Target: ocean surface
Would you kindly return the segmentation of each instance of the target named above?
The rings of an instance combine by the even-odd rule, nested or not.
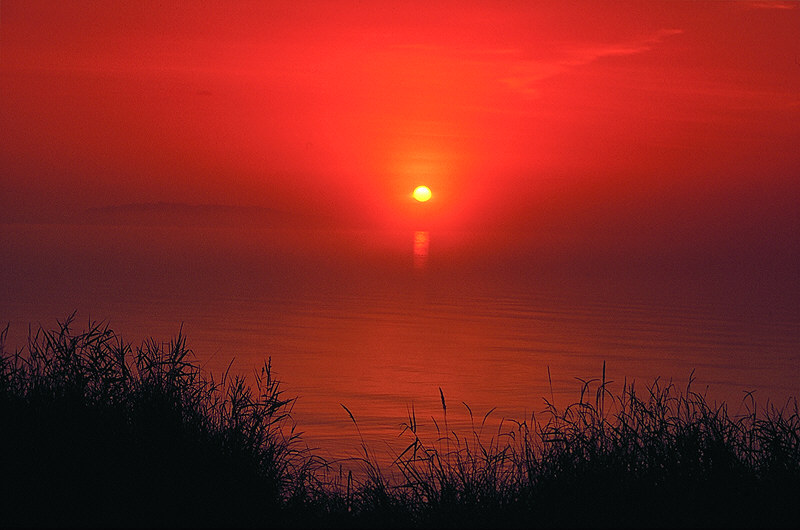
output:
[[[361,455],[360,438],[384,461],[411,441],[400,434],[412,409],[423,435],[442,427],[444,395],[449,429],[469,429],[469,407],[478,425],[489,410],[489,436],[502,420],[526,420],[545,409],[545,398],[562,407],[578,400],[584,381],[601,379],[604,364],[612,393],[633,382],[642,390],[656,379],[684,391],[692,376],[692,389],[728,406],[729,413],[744,412],[744,394],[751,391],[759,404],[781,404],[800,394],[800,285],[795,262],[728,255],[722,257],[616,254],[545,247],[522,234],[482,232],[268,230],[227,227],[167,227],[17,224],[0,226],[3,255],[0,264],[0,323],[9,325],[7,351],[24,346],[30,326],[51,328],[76,311],[75,329],[83,329],[89,320],[105,322],[133,346],[151,337],[165,342],[182,330],[202,367],[218,376],[233,362],[231,371],[250,375],[269,359],[287,397],[297,397],[292,414],[306,443],[324,457],[336,459]],[[357,430],[342,404],[354,414]]]

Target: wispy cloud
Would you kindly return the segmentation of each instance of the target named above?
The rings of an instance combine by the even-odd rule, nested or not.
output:
[[[746,4],[749,9],[761,9],[784,10],[792,10],[797,8],[800,6],[800,2],[794,1],[795,2],[781,1],[753,1]]]
[[[636,41],[616,43],[603,43],[594,45],[578,44],[570,46],[565,46],[560,57],[548,60],[535,60],[517,59],[509,63],[510,75],[502,78],[501,82],[513,90],[519,92],[534,95],[538,92],[537,83],[572,69],[578,68],[592,63],[603,58],[629,56],[645,53],[651,50],[669,37],[683,33],[681,29],[665,29],[647,37]]]

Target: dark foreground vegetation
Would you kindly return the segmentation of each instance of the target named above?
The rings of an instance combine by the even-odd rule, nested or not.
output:
[[[702,395],[657,381],[641,391],[626,383],[619,394],[612,394],[606,381],[587,382],[577,402],[561,411],[546,401],[544,411],[524,422],[505,422],[506,427],[488,437],[480,434],[482,422],[465,435],[447,430],[447,407],[443,394],[440,439],[428,441],[419,438],[413,413],[403,429],[409,445],[388,470],[377,465],[364,445],[363,474],[346,474],[310,453],[293,430],[290,414],[293,400],[284,397],[267,363],[250,385],[242,377],[223,374],[218,382],[200,371],[181,334],[167,345],[150,340],[134,350],[106,327],[90,324],[86,331],[72,332],[70,319],[53,330],[32,331],[26,351],[8,352],[0,345],[0,526],[107,526],[416,527],[682,526],[796,526],[800,518],[800,419],[796,402],[758,408],[750,398],[745,416],[730,417],[725,406],[710,405]]]

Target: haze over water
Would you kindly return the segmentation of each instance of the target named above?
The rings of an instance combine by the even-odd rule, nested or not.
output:
[[[288,397],[298,397],[293,414],[307,442],[328,457],[357,456],[359,437],[341,403],[353,412],[367,441],[378,453],[403,444],[396,439],[412,405],[423,431],[435,432],[431,416],[441,421],[440,387],[448,402],[450,427],[465,427],[467,403],[479,419],[494,406],[492,418],[524,420],[546,408],[543,397],[565,406],[578,398],[582,380],[600,378],[604,361],[612,391],[635,379],[642,389],[658,377],[684,388],[694,370],[694,389],[728,402],[730,411],[740,410],[745,391],[754,391],[758,402],[782,404],[788,397],[800,395],[800,292],[797,279],[780,266],[652,262],[614,265],[593,261],[577,267],[532,248],[509,247],[502,233],[441,233],[399,232],[240,229],[231,227],[134,227],[79,225],[3,225],[5,255],[0,268],[4,281],[1,320],[10,324],[8,349],[24,345],[29,323],[50,326],[77,310],[76,330],[90,319],[105,321],[134,346],[149,337],[165,342],[182,329],[203,368],[219,376],[233,359],[235,372],[251,373],[269,357]]]

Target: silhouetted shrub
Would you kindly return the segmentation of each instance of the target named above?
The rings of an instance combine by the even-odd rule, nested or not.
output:
[[[545,410],[525,421],[502,420],[496,432],[485,433],[490,411],[466,433],[453,432],[448,425],[448,406],[440,389],[443,416],[433,440],[422,439],[413,408],[401,432],[409,441],[388,470],[379,465],[362,439],[361,474],[346,472],[306,450],[290,418],[293,400],[284,397],[267,361],[249,386],[243,377],[223,374],[219,383],[199,371],[182,333],[166,345],[149,340],[134,350],[106,327],[90,323],[87,331],[72,333],[70,317],[55,330],[40,329],[30,335],[25,352],[5,352],[6,327],[0,338],[0,526],[139,526],[386,527],[450,527],[649,526],[796,526],[800,515],[800,416],[794,398],[780,409],[770,405],[759,410],[750,394],[744,416],[730,417],[725,404],[712,405],[688,383],[685,392],[656,380],[642,393],[626,382],[618,395],[605,379],[585,382],[579,400],[562,410],[545,400]],[[344,408],[358,430],[356,418]]]

